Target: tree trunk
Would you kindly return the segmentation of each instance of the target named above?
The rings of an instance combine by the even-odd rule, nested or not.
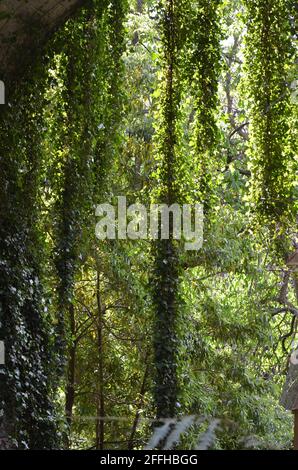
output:
[[[293,443],[294,447],[294,450],[298,450],[298,410],[294,410],[293,415],[294,413],[294,439]]]
[[[137,0],[136,11],[141,14],[143,10],[143,0]],[[139,36],[138,31],[135,31],[132,43],[135,47],[138,44],[139,40]]]
[[[12,445],[11,441],[8,436],[10,435],[9,430],[7,424],[4,419],[5,418],[1,418],[0,427],[0,450],[10,450],[15,448],[16,447]]]
[[[100,450],[104,450],[104,421],[105,413],[104,390],[104,381],[103,346],[103,319],[104,309],[101,302],[100,287],[100,278],[99,271],[97,271],[97,283],[96,287],[97,309],[97,334],[98,356],[98,383],[97,406],[96,435],[96,449]]]

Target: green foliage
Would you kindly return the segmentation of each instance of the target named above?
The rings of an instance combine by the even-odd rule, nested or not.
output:
[[[203,203],[206,213],[210,207],[214,185],[216,181],[216,172],[219,166],[217,150],[218,134],[216,118],[216,113],[218,101],[218,87],[220,64],[220,39],[221,35],[220,26],[220,9],[221,1],[207,1],[203,0],[197,3],[196,8],[192,10],[191,22],[187,14],[185,27],[187,31],[186,50],[186,69],[187,81],[190,85],[192,98],[194,102],[194,115],[193,133],[191,144],[194,150],[193,171],[196,177],[197,191],[197,198]]]
[[[296,103],[290,99],[290,85],[294,79],[295,22],[290,1],[246,1],[244,6],[236,1],[142,0],[95,0],[62,27],[50,42],[40,62],[15,87],[15,93],[8,107],[1,108],[0,185],[0,338],[6,340],[6,366],[0,369],[0,419],[17,448],[52,448],[56,447],[138,449],[148,445],[153,425],[159,425],[149,445],[191,449],[290,448],[290,418],[278,403],[289,347],[296,334],[297,278],[285,268],[283,259],[294,236],[296,154]],[[203,248],[198,252],[186,254],[170,228],[170,239],[153,242],[145,240],[94,240],[94,210],[97,203],[114,201],[122,193],[130,203],[203,203],[206,214]],[[278,240],[272,247],[272,234]]]
[[[43,108],[45,104],[44,90],[47,85],[45,70],[47,61],[38,68],[29,70],[33,77],[31,82],[21,81],[8,107],[1,114],[1,198],[1,287],[0,318],[1,338],[5,339],[6,353],[6,363],[1,372],[1,416],[10,432],[16,446],[20,448],[51,448],[59,446],[60,441],[56,426],[57,420],[54,409],[55,378],[52,373],[54,358],[52,351],[52,327],[47,312],[48,300],[42,286],[43,272],[43,235],[39,228],[40,195],[39,190],[43,169],[42,138],[44,134]]]
[[[287,79],[292,58],[290,11],[290,4],[287,0],[275,1],[260,1],[246,2],[247,11],[246,16],[247,29],[246,46],[246,62],[247,84],[250,112],[250,168],[252,173],[251,190],[254,211],[269,225],[279,231],[286,227],[293,216],[293,190],[294,174],[292,170],[293,154],[294,149],[289,146],[289,136],[291,132],[289,125],[289,117],[291,113],[289,84]]]
[[[217,128],[215,116],[219,62],[219,30],[217,14],[218,2],[212,2],[211,9],[209,2],[200,2],[194,6],[189,2],[170,2],[165,2],[161,20],[162,40],[161,63],[163,73],[161,77],[161,98],[157,116],[159,127],[156,139],[159,143],[157,165],[154,175],[158,185],[158,200],[169,205],[175,203],[202,202],[207,210],[211,187],[210,180],[213,154],[216,143]],[[178,325],[183,319],[183,304],[179,291],[179,279],[181,275],[181,262],[177,244],[170,233],[170,240],[157,242],[155,249],[156,264],[154,274],[154,301],[156,305],[155,348],[155,358],[157,373],[155,395],[158,416],[174,416],[177,405],[178,382],[177,377],[177,359],[179,355],[179,344],[182,330]],[[190,130],[190,146],[196,147],[192,162],[184,150],[181,121],[189,118],[182,109],[182,98],[187,91],[194,103],[192,111],[195,115],[195,123]],[[185,87],[191,85],[190,91]]]

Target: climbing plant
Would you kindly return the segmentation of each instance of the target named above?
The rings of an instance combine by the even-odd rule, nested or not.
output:
[[[274,1],[266,1],[259,0],[252,2],[246,2],[246,23],[247,27],[246,46],[246,72],[247,94],[249,98],[250,138],[249,148],[251,177],[251,196],[253,203],[253,211],[275,231],[275,235],[284,228],[292,218],[293,210],[293,182],[294,174],[292,170],[293,150],[289,145],[290,90],[289,75],[292,49],[291,32],[291,2],[286,0]]]
[[[177,348],[178,344],[177,329],[179,306],[179,263],[177,245],[173,237],[173,217],[169,227],[169,239],[156,241],[155,250],[155,268],[153,281],[154,285],[153,298],[156,310],[155,314],[154,337],[155,363],[156,375],[154,393],[158,417],[172,417],[176,412],[178,389],[177,366]],[[178,62],[180,47],[178,36],[178,18],[177,13],[178,3],[174,0],[167,0],[161,4],[161,24],[162,46],[161,57],[163,70],[161,98],[159,111],[160,117],[160,129],[158,135],[160,144],[158,150],[158,162],[155,176],[158,180],[158,193],[159,202],[165,203],[169,206],[178,202],[179,192],[178,172],[179,162],[179,154],[177,150],[178,136],[178,129],[177,124],[181,95],[181,90],[179,81]]]
[[[81,17],[68,24],[64,33],[69,38],[62,52],[64,89],[63,100],[65,111],[63,131],[65,137],[62,141],[64,159],[63,164],[63,182],[56,206],[58,211],[57,227],[56,264],[60,285],[58,291],[59,303],[59,330],[58,339],[62,345],[61,356],[64,357],[63,343],[69,335],[70,363],[68,367],[68,382],[66,398],[66,412],[70,423],[74,397],[74,368],[75,354],[73,349],[74,323],[74,287],[77,273],[86,261],[93,243],[93,215],[96,202],[100,201],[107,189],[106,172],[113,159],[118,136],[117,126],[121,115],[121,68],[124,45],[124,24],[126,3],[119,1],[111,2],[93,2],[93,8],[82,12]]]

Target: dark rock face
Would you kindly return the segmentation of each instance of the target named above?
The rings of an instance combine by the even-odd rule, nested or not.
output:
[[[82,0],[29,0],[25,1],[13,0],[2,0],[0,3],[0,79],[6,81],[14,79],[16,75],[20,74],[25,66],[34,60],[34,54],[38,50],[45,44],[50,35],[62,25],[64,21],[74,14],[78,7],[87,2]]]

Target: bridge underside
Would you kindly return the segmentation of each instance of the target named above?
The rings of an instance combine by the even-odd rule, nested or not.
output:
[[[33,61],[36,53],[42,48],[53,33],[70,17],[75,13],[78,8],[84,4],[88,3],[89,0],[0,0],[0,80],[6,82],[13,81],[21,75],[25,67]]]

